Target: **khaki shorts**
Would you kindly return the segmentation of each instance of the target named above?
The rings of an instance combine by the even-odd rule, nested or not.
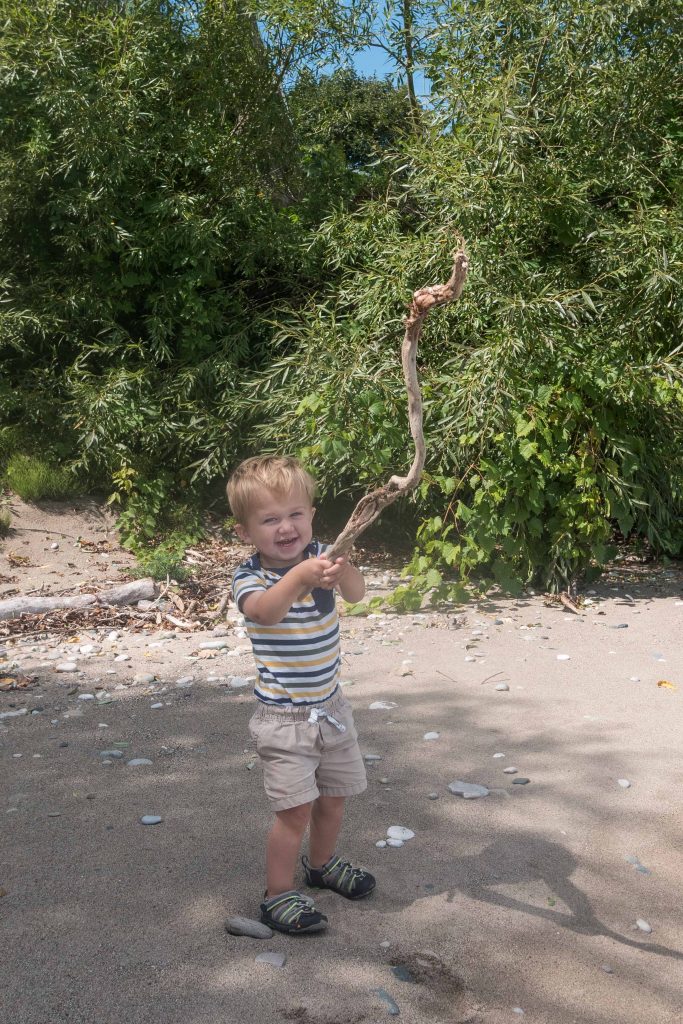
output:
[[[275,811],[285,810],[313,801],[320,795],[346,797],[362,793],[367,787],[367,779],[350,705],[339,690],[333,697],[320,704],[305,706],[276,706],[260,704],[249,723],[249,729],[262,763],[266,793]],[[313,709],[328,713],[346,728],[342,731],[324,717],[315,722],[308,721]]]

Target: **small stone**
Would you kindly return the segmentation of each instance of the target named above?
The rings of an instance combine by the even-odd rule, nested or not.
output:
[[[403,841],[409,840],[415,837],[415,833],[410,829],[400,825],[392,825],[387,830],[387,836],[391,839],[395,839]]]
[[[518,1015],[524,1015],[525,1011],[520,1007],[512,1007],[512,1012]]]
[[[54,812],[48,812],[47,816],[51,818],[61,817],[61,812],[57,812],[53,811]]]
[[[88,655],[96,652],[98,649],[95,645],[91,644],[85,644],[80,646],[79,647],[79,652],[84,655]]]
[[[456,780],[448,785],[448,788],[451,793],[462,796],[466,799],[475,799],[488,796],[489,792],[487,787],[476,784],[467,783],[460,780]]]
[[[476,660],[476,658],[472,656],[465,656],[465,662],[475,662]]]
[[[95,700],[95,695],[88,693],[83,693],[78,695],[78,699],[82,701],[88,701]]]
[[[115,630],[113,630],[108,633],[107,638],[108,640],[113,642],[119,639],[119,632]]]
[[[376,847],[381,849],[387,847],[387,841],[383,840],[378,840],[375,844]]]
[[[57,542],[53,542],[50,546],[51,551],[55,551],[59,549],[59,545]]]
[[[642,919],[637,919],[636,924],[637,928],[642,931],[648,934],[652,932],[652,928],[650,924],[646,920]]]
[[[399,839],[391,838],[386,841],[386,845],[393,848],[401,848],[404,844],[403,840]]]
[[[228,679],[229,684],[232,689],[242,689],[251,685],[254,681],[254,677],[249,677],[233,676]]]
[[[395,708],[398,706],[395,702],[389,701],[375,701],[369,705],[369,710],[390,710]]]
[[[372,753],[368,753],[363,755],[364,759],[367,763],[379,762],[382,758],[382,756],[377,754]]]
[[[390,942],[385,940],[380,943],[380,948],[384,949],[388,949],[392,947]]]
[[[286,962],[286,957],[283,953],[272,951],[267,951],[256,956],[256,962],[266,964],[278,968],[283,968]]]
[[[78,671],[78,667],[76,663],[71,661],[67,661],[63,662],[60,662],[55,665],[55,671],[62,673],[68,673]]]
[[[570,656],[565,654],[558,654],[557,656],[557,660],[560,661],[565,661],[570,660]]]
[[[513,766],[509,766],[505,768],[504,767],[503,772],[506,774],[515,774],[518,772],[518,768]]]
[[[432,800],[436,800],[439,798],[439,794],[435,792],[432,792],[428,794],[428,799]]]
[[[637,682],[639,682],[641,677],[633,676],[631,678],[630,676],[630,681]]]
[[[502,692],[509,691],[509,685],[506,683],[500,683],[495,686],[495,690],[498,691]]]
[[[153,762],[149,759],[145,758],[135,758],[128,761],[126,765],[132,767],[143,766],[147,766],[152,765]]]
[[[228,641],[223,639],[217,639],[201,642],[199,645],[199,650],[221,650],[228,647]]]
[[[389,779],[388,777],[384,777],[380,778],[379,782],[384,785],[388,784],[390,780]]]
[[[620,787],[625,789],[630,788],[631,784],[630,780],[623,778],[621,778],[616,781]]]
[[[15,717],[19,717],[27,714],[28,712],[26,708],[23,708],[13,711],[4,712],[0,713],[0,720]]]
[[[428,732],[424,734],[423,739],[427,741],[432,741],[438,739],[440,735],[438,732]]]
[[[607,974],[613,974],[614,972],[613,968],[611,966],[607,965],[602,965],[601,970]]]
[[[491,756],[496,759],[501,758],[506,757],[505,753],[499,752],[498,752]]]
[[[163,708],[164,705],[163,702],[157,702],[150,705],[151,710],[152,709],[158,709]]]
[[[154,683],[156,676],[152,673],[141,672],[137,673],[133,676],[133,682],[139,684],[144,684],[148,685]]]
[[[140,822],[145,825],[154,825],[160,823],[162,820],[161,816],[155,815],[144,815],[140,818]]]
[[[225,928],[228,933],[234,935],[253,937],[259,939],[267,939],[272,938],[273,932],[269,927],[259,921],[239,916],[232,916],[225,923]]]
[[[416,979],[405,966],[399,964],[399,965],[392,966],[392,972],[397,979],[404,982],[416,984]]]
[[[523,777],[519,777],[512,780],[512,784],[520,785],[524,785],[529,784],[530,780],[531,779]]]
[[[99,756],[104,757],[115,759],[122,759],[124,755],[122,751],[115,749],[110,750],[104,750],[99,752]]]

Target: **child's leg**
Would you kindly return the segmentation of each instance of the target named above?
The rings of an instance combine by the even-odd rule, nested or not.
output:
[[[336,850],[336,844],[343,817],[346,798],[321,795],[313,802],[310,814],[309,856],[311,866],[317,870],[328,862]]]
[[[297,865],[302,839],[310,818],[312,805],[310,802],[285,810],[276,812],[276,818],[268,837],[266,854],[267,898],[295,889],[294,876]]]

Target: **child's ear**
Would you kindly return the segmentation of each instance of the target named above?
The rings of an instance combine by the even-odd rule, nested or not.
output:
[[[316,508],[312,506],[311,511],[311,518],[313,518],[316,512]]]
[[[249,535],[244,525],[239,523],[235,523],[234,530],[240,540],[244,543],[250,543]]]

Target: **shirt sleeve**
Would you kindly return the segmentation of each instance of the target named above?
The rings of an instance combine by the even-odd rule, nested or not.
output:
[[[232,589],[233,597],[238,608],[241,612],[241,607],[244,600],[248,594],[256,592],[265,592],[267,588],[265,582],[262,577],[253,570],[245,566],[241,566],[236,571],[233,578]]]

